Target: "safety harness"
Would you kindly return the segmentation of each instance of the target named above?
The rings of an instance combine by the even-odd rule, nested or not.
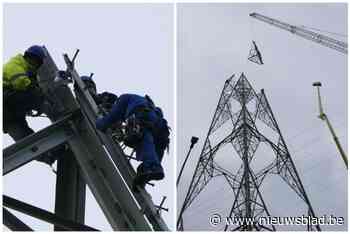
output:
[[[147,106],[149,107],[143,106],[137,107],[130,116],[126,119],[125,124],[125,136],[123,140],[125,145],[132,148],[136,148],[140,143],[142,141],[145,129],[148,129],[152,131],[154,127],[152,122],[151,121],[147,121],[147,117],[148,113],[152,111],[153,109],[151,105]]]
[[[170,129],[167,125],[167,121],[162,116],[158,116],[159,120],[156,124],[146,119],[149,112],[154,111],[157,113],[155,110],[156,108],[151,98],[147,94],[145,97],[147,101],[148,106],[140,106],[134,109],[132,114],[126,119],[124,123],[119,122],[115,123],[111,126],[112,134],[113,139],[118,142],[124,142],[125,146],[136,149],[141,142],[143,138],[145,129],[151,130],[153,136],[157,136],[158,144],[161,144],[164,149],[168,148],[170,140],[169,141]],[[110,100],[107,96],[104,98],[100,98],[98,102],[99,102],[99,107],[105,111],[102,111],[106,114],[109,112],[115,102],[115,98],[110,98]],[[163,125],[163,128],[159,127]]]
[[[140,143],[143,137],[144,133],[144,126],[138,118],[137,119],[135,114],[133,114],[126,120],[125,125],[125,129],[123,141],[125,145],[132,148],[136,148]]]
[[[149,112],[153,111],[158,112],[155,111],[156,107],[154,103],[150,97],[147,94],[145,97],[149,106],[142,106],[138,107],[133,111],[134,113],[127,118],[125,122],[125,136],[123,140],[125,145],[132,148],[136,148],[142,141],[145,129],[151,130],[153,136],[158,139],[162,139],[159,143],[165,142],[163,143],[165,144],[164,148],[168,148],[169,144],[169,137],[170,133],[167,124],[164,129],[160,129],[159,123],[164,120],[166,124],[167,122],[163,118],[163,116],[158,116],[158,120],[156,123],[148,120],[147,116]]]

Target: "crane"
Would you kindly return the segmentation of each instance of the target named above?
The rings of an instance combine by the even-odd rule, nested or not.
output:
[[[325,121],[331,133],[337,147],[343,160],[346,167],[347,169],[348,167],[348,160],[346,154],[343,149],[335,132],[328,118],[328,117],[323,110],[321,99],[320,88],[322,86],[321,82],[315,82],[314,81],[313,86],[317,88],[318,99],[320,115],[319,116],[320,119]]]
[[[330,37],[308,30],[304,28],[288,24],[272,18],[262,15],[258,13],[252,13],[248,15],[256,19],[272,25],[290,32],[294,34],[309,40],[338,51],[347,54],[348,50],[348,46],[346,42],[340,41]]]

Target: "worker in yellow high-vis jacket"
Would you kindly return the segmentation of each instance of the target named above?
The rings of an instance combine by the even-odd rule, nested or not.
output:
[[[40,112],[44,101],[44,97],[37,82],[37,71],[43,63],[45,58],[45,52],[42,46],[34,45],[27,49],[23,55],[19,54],[11,58],[7,63],[3,65],[3,131],[8,134],[16,141],[17,141],[35,132],[28,126],[26,119],[26,114],[34,110]]]

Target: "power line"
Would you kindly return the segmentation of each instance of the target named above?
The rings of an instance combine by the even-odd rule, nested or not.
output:
[[[208,205],[193,207],[193,210],[189,211],[188,214],[197,213],[197,214],[207,210],[211,207],[214,206],[217,202],[218,201],[209,202],[213,200],[212,196],[208,199],[201,199],[200,204],[206,204]],[[308,174],[315,169],[322,163],[328,162],[332,160],[330,157],[325,160],[321,161],[320,161],[312,166],[303,168],[302,169],[298,168],[299,171],[307,171],[303,173],[301,175],[306,176],[304,175]],[[231,197],[232,195],[233,194],[225,193],[225,195],[221,197],[220,198],[221,201],[226,201],[228,197]],[[221,184],[221,186],[213,192],[216,194],[225,187],[225,184]],[[320,158],[321,157],[325,155],[329,155],[328,151],[326,152],[321,154]],[[306,187],[312,186],[310,185],[315,183],[310,183],[305,186]],[[325,184],[325,186],[321,186],[322,188],[326,186]],[[335,155],[337,154],[333,154],[331,155]]]
[[[304,128],[299,131],[295,134],[290,137],[286,137],[286,138],[290,143],[290,141],[294,141],[294,139],[300,139],[296,137],[298,137],[305,134],[307,132],[312,132],[309,130],[319,128],[320,126],[321,125],[317,122],[313,122],[313,125],[310,127]],[[347,120],[345,119],[340,120],[342,121],[335,121],[335,126],[340,127],[338,126],[343,126]],[[340,119],[340,117],[336,117],[332,120],[334,121],[334,119]],[[339,116],[338,114],[334,116]]]
[[[297,148],[296,150],[294,145],[289,145],[290,148],[292,148],[292,153],[300,152],[303,148],[306,148],[306,145],[310,146],[316,142],[318,142],[323,139],[325,139],[321,137],[323,136],[317,136],[319,137],[315,137],[311,139],[312,140],[308,142],[303,144],[302,146]],[[339,124],[339,126],[337,123],[336,127],[344,126],[344,122],[343,124]],[[346,134],[340,134],[339,137],[342,137]]]
[[[297,155],[294,153],[298,152],[300,152],[298,153],[302,152],[306,150],[302,150],[300,149],[311,148],[309,147],[303,147],[299,149],[291,153],[295,155]],[[293,160],[296,161],[300,161],[300,158],[298,157],[299,158],[293,157]],[[302,159],[305,159],[307,157],[309,157],[310,154],[306,155],[307,156]],[[321,141],[319,140],[316,141],[315,140],[313,144],[315,144],[315,142],[319,142]],[[342,137],[345,135],[343,134],[338,137]]]
[[[201,212],[206,210],[214,205],[215,205],[216,201],[214,201],[208,204],[209,205],[193,207],[193,210],[188,211],[189,214],[196,213],[201,213]],[[325,161],[327,162],[331,160],[331,158],[326,159],[328,160],[323,161],[319,161],[317,164],[310,167],[300,168],[297,169],[300,171],[307,171],[301,174],[303,175],[308,174],[315,169],[322,163],[325,163]],[[225,201],[227,200],[227,198],[232,196],[232,194],[226,193],[225,194],[223,197],[220,197],[220,200]],[[206,204],[213,199],[211,198],[213,197],[206,199],[201,199],[200,204]],[[221,184],[221,186],[213,192],[216,194],[225,187],[225,184]],[[317,140],[317,141],[313,140],[314,143],[320,140],[320,137],[316,137],[318,138],[313,138]],[[328,150],[326,153],[322,153],[320,157],[324,155],[329,155]],[[299,149],[303,149],[306,147],[303,147]],[[309,185],[305,186],[306,187],[310,186]],[[298,160],[293,160],[296,161],[300,161]],[[305,158],[306,157],[302,158],[305,159]],[[336,154],[331,154],[334,155]]]

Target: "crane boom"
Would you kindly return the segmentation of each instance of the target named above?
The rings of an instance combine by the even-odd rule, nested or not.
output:
[[[250,13],[249,16],[272,25],[290,32],[306,39],[313,41],[322,45],[333,49],[343,53],[347,54],[348,50],[348,46],[347,43],[343,42],[327,36],[296,26],[288,24],[272,18],[256,13]]]

